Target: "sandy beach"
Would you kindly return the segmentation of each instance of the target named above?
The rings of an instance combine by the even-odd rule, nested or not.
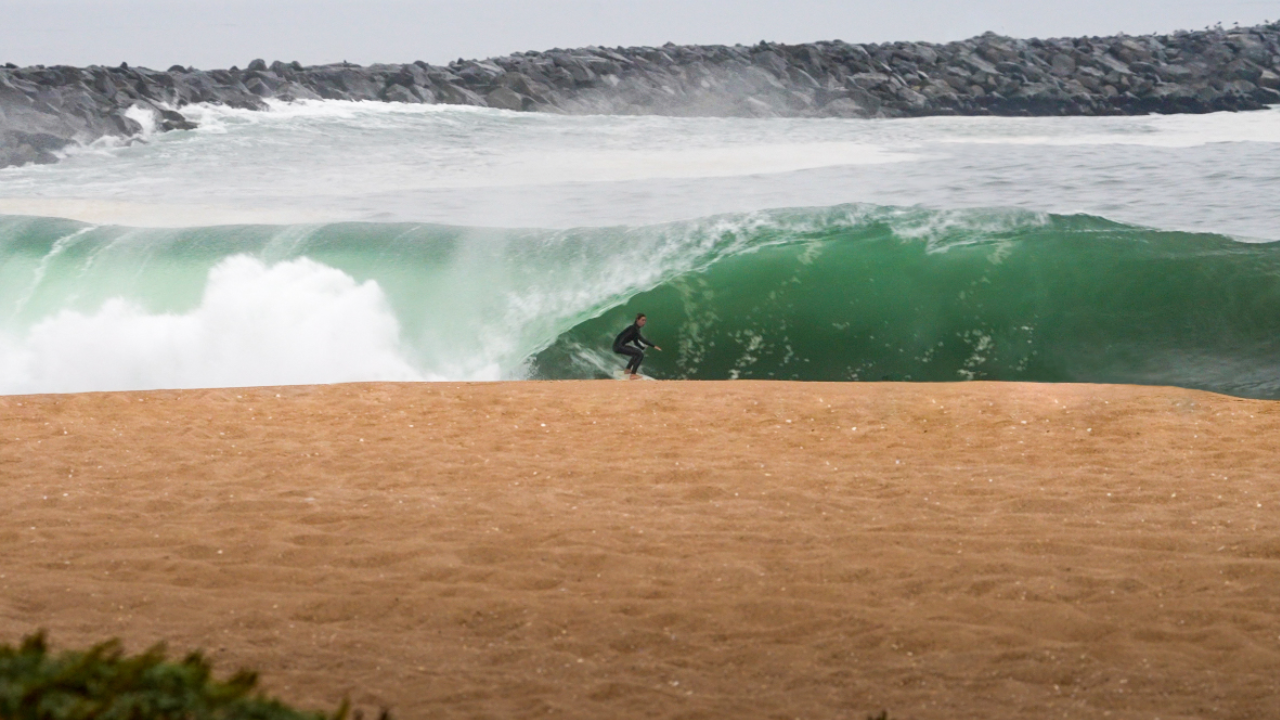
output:
[[[134,652],[163,640],[173,655],[204,648],[223,674],[244,666],[259,670],[268,691],[300,707],[334,709],[345,695],[366,712],[388,707],[397,718],[863,718],[886,709],[892,718],[1267,718],[1280,713],[1280,404],[1170,388],[1084,385],[594,381],[472,384],[382,384],[0,397],[0,643],[45,628],[56,648],[81,647],[117,636]]]

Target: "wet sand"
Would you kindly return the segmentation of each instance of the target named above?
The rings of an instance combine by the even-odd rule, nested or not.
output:
[[[78,647],[119,636],[132,652],[164,640],[174,655],[202,647],[224,674],[244,665],[259,670],[270,692],[300,706],[333,709],[345,694],[366,711],[388,706],[398,718],[861,718],[884,709],[894,718],[1266,718],[1280,710],[1280,404],[1169,388],[1010,384],[651,383],[598,381],[561,383],[383,384],[0,398],[0,643],[46,627],[56,648]]]

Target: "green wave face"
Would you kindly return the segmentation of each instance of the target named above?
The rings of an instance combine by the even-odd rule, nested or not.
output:
[[[549,378],[611,375],[625,362],[607,352],[612,337],[640,311],[650,316],[645,334],[665,350],[648,352],[643,371],[659,378],[952,381],[969,379],[1170,384],[1253,397],[1280,397],[1280,245],[1243,243],[1217,236],[1151,231],[1088,217],[1037,216],[1021,213],[878,211],[850,224],[838,213],[823,210],[804,217],[811,230],[752,239],[751,250],[718,261],[704,270],[681,274],[570,330],[532,361],[536,376]]]

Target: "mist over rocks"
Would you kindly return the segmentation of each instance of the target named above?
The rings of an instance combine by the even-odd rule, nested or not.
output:
[[[1280,22],[1256,27],[1180,32],[1162,35],[1020,40],[991,34],[945,44],[917,43],[850,44],[838,40],[795,45],[762,42],[756,45],[557,49],[435,66],[422,62],[360,66],[343,63],[316,66],[255,60],[243,68],[205,71],[177,66],[161,71],[130,67],[0,67],[0,167],[56,161],[65,146],[111,137],[126,139],[141,135],[144,121],[157,131],[193,129],[180,108],[193,103],[212,103],[254,110],[267,109],[266,99],[289,101],[315,99],[476,105],[515,111],[632,115],[885,118],[948,115],[1044,116],[1197,113],[1259,109],[1280,101]]]

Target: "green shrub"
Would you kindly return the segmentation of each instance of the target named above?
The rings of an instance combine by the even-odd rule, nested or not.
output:
[[[210,663],[199,653],[192,653],[179,662],[166,661],[164,647],[159,645],[135,657],[126,657],[118,640],[102,643],[85,652],[65,652],[55,657],[49,653],[43,632],[24,639],[20,647],[0,646],[0,718],[7,720],[344,720],[347,714],[346,702],[330,717],[318,712],[300,712],[257,691],[258,674],[242,670],[223,683],[212,679]]]

